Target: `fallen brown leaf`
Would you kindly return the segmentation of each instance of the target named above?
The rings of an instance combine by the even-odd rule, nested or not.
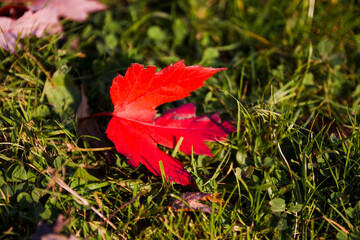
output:
[[[48,8],[53,10],[56,17],[61,17],[68,18],[72,20],[82,22],[87,19],[89,13],[99,11],[105,10],[106,6],[96,0],[76,0],[76,4],[74,4],[74,0],[33,0],[32,5],[28,7],[34,11],[37,11],[41,9]]]
[[[88,98],[87,98],[83,87],[82,85],[81,92],[82,99],[77,109],[76,114],[78,121],[77,127],[77,131],[79,135],[88,135],[100,139],[100,141],[93,138],[86,137],[82,139],[87,140],[92,147],[97,148],[104,148],[109,147],[105,144],[106,140],[103,133],[100,129],[95,119],[93,118],[87,118],[91,115],[90,112],[88,102]],[[107,159],[110,163],[114,162],[115,158],[113,152],[106,150],[101,152]]]
[[[36,232],[34,234],[32,239],[35,240],[78,240],[78,238],[73,235],[71,235],[68,237],[64,235],[60,234],[59,234],[62,230],[70,221],[70,219],[64,219],[64,216],[60,214],[57,219],[55,223],[52,225],[47,224],[43,222],[42,221],[37,224]]]
[[[182,200],[177,199],[172,202],[169,207],[170,208],[174,210],[179,211],[182,209],[185,211],[196,211],[205,212],[211,214],[213,209],[209,206],[198,201],[208,201],[212,202],[214,199],[214,195],[213,193],[191,192],[187,192],[180,197]],[[218,194],[216,194],[215,199],[216,202],[221,202],[220,197],[219,199]]]
[[[18,38],[22,39],[29,36],[35,36],[39,38],[45,36],[45,33],[53,34],[62,32],[63,29],[59,21],[60,17],[68,18],[72,20],[82,22],[86,20],[89,13],[99,11],[106,9],[105,5],[95,0],[91,1],[87,0],[77,0],[75,5],[73,0],[34,0],[28,2],[30,3],[27,7],[19,5],[9,5],[5,6],[0,9],[0,47],[14,54]],[[20,42],[17,47],[21,47]]]
[[[0,17],[0,47],[11,52],[15,52],[15,47],[17,40],[19,34],[21,39],[31,35],[35,35],[39,38],[44,36],[45,31],[51,34],[57,33],[62,31],[62,27],[59,23],[58,18],[52,13],[51,9],[46,9],[44,8],[34,13],[30,10],[25,12],[19,19],[15,19],[8,17]]]

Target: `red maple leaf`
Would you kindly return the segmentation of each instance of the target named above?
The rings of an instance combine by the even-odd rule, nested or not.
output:
[[[218,113],[208,116],[196,117],[195,113],[196,107],[192,104],[186,104],[167,112],[162,116],[155,119],[156,107],[164,103],[181,99],[190,95],[190,93],[204,85],[204,81],[216,73],[226,68],[204,68],[200,66],[185,66],[184,62],[180,61],[156,73],[156,68],[150,66],[146,68],[138,64],[132,64],[124,76],[119,75],[113,79],[110,94],[114,107],[113,117],[110,121],[106,131],[108,138],[114,142],[117,151],[123,154],[129,159],[128,163],[135,168],[142,162],[154,175],[161,176],[159,162],[162,161],[165,174],[168,180],[187,185],[191,183],[190,173],[185,170],[181,162],[157,148],[158,144],[171,148],[175,147],[180,138],[183,137],[183,141],[180,147],[181,151],[188,155],[192,153],[201,154],[212,156],[211,151],[203,141],[209,141],[224,140],[229,133],[236,129],[227,121],[221,122]]]

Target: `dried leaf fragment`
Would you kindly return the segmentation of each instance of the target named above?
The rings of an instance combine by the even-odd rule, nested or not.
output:
[[[69,223],[70,219],[64,219],[64,216],[60,214],[57,219],[55,223],[52,225],[47,224],[41,221],[37,225],[36,231],[33,236],[32,240],[78,240],[78,238],[73,235],[71,235],[68,237],[64,235],[60,234],[60,233],[65,226]]]
[[[84,140],[88,141],[92,147],[97,148],[104,148],[108,146],[105,143],[105,137],[103,133],[100,129],[95,119],[94,118],[85,119],[86,118],[90,116],[90,112],[88,103],[88,99],[85,93],[84,88],[82,85],[81,90],[81,101],[76,111],[76,115],[78,120],[77,126],[77,131],[80,136],[83,135],[87,135],[95,137],[99,139],[100,139],[100,141],[93,138],[85,138]],[[114,162],[115,159],[112,151],[107,150],[105,151],[101,151],[110,163]],[[86,120],[79,121],[79,120],[84,119]]]
[[[179,211],[183,209],[186,211],[194,211],[205,212],[211,214],[213,209],[209,206],[198,201],[208,201],[212,202],[214,199],[214,195],[213,193],[193,192],[187,192],[180,197],[182,200],[177,199],[172,202],[169,207],[170,208],[174,210]],[[216,194],[215,199],[216,203],[222,201],[219,199],[218,194]]]
[[[101,11],[106,9],[105,5],[95,0],[76,0],[76,3],[74,3],[74,0],[33,0],[32,5],[28,7],[34,11],[38,11],[38,10],[47,8],[52,10],[57,17],[61,17],[68,18],[72,20],[82,22],[86,20],[88,16],[88,14],[92,12]]]
[[[100,3],[95,0],[91,1],[87,0],[77,0],[75,5],[73,0],[33,0],[28,7],[15,5],[7,5],[0,9],[0,47],[14,54],[18,36],[20,39],[34,35],[39,38],[45,36],[45,33],[53,34],[62,32],[62,26],[60,25],[59,18],[63,17],[82,22],[86,20],[90,12],[100,11],[106,8],[105,4]]]

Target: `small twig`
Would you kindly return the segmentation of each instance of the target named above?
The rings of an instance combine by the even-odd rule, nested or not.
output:
[[[331,224],[335,225],[336,226],[347,235],[349,235],[349,231],[347,230],[342,226],[338,223],[333,220],[328,218],[325,216],[322,217]]]
[[[218,184],[222,183],[223,179],[224,181],[232,171],[233,167],[233,162],[230,162],[230,166],[227,172],[223,178],[218,181],[217,180],[217,184]]]
[[[291,180],[293,183],[293,177],[291,169],[288,162],[281,149],[279,142],[277,142],[277,145],[280,153],[283,159],[283,160],[285,163],[288,169],[290,174]]]
[[[142,196],[146,194],[149,191],[143,191],[145,192],[141,192],[138,194],[132,199],[121,206],[113,213],[109,216],[108,220],[112,219],[115,215],[117,215],[119,211],[120,211],[126,207],[131,204],[137,199]],[[93,231],[93,233],[87,236],[87,237],[83,239],[86,240],[93,236],[95,232],[97,232],[98,229],[104,225],[104,221],[97,229]],[[123,239],[127,239],[126,237],[121,234],[123,238]]]
[[[115,147],[111,147],[95,148],[83,148],[77,147],[72,144],[68,143],[65,143],[67,144],[63,144],[67,147],[67,151],[69,152],[80,151],[85,152],[89,152],[104,151],[111,150],[115,149]]]
[[[296,211],[295,215],[296,219],[295,220],[295,224],[294,235],[293,236],[294,240],[296,239],[296,237],[298,234],[297,230],[298,226],[298,214]]]
[[[74,198],[79,204],[90,207],[91,209],[115,230],[117,230],[116,226],[107,218],[100,212],[95,208],[84,198],[75,191],[61,179],[57,176],[57,174],[54,169],[53,169],[49,167],[47,169],[47,173],[50,175],[54,175],[54,178],[53,176],[52,181],[54,181],[60,186],[73,195],[76,198]]]

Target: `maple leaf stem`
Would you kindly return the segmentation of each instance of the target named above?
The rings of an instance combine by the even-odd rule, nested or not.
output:
[[[82,123],[81,122],[92,118],[104,116],[113,116],[113,113],[111,112],[101,112],[99,113],[93,114],[89,116],[81,118],[78,119],[78,124]]]

